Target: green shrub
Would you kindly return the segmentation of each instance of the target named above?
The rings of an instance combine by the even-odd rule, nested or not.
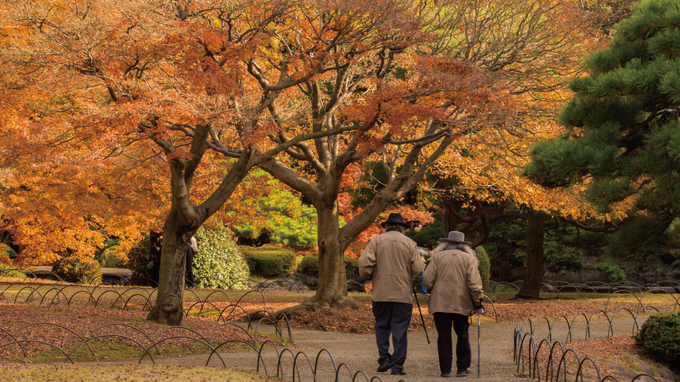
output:
[[[24,273],[14,266],[9,258],[6,253],[0,253],[0,277],[9,277],[22,278],[26,277]]]
[[[101,253],[99,260],[100,263],[103,268],[126,268],[126,260],[120,258],[117,253],[116,247],[111,247],[113,248],[108,248]]]
[[[301,273],[312,276],[318,277],[319,273],[318,254],[309,254],[304,257],[300,263],[298,270]],[[359,275],[358,268],[358,261],[353,258],[348,256],[344,256],[344,263],[346,271],[347,278],[350,279],[355,277]]]
[[[618,264],[616,264],[609,259],[607,259],[595,265],[595,269],[603,273],[607,278],[609,282],[617,282],[625,280],[625,275],[623,271]]]
[[[132,273],[130,281],[132,285],[142,285],[157,286],[152,276],[153,262],[149,259],[150,251],[150,240],[148,236],[146,236],[132,248],[128,251],[127,256],[128,259],[126,264],[127,268],[131,270]]]
[[[479,262],[478,268],[482,279],[484,289],[487,290],[490,278],[490,262],[489,257],[484,247],[480,246],[475,249],[476,250],[477,258]]]
[[[418,231],[412,230],[408,230],[404,232],[405,235],[415,241],[419,247],[433,249],[439,244],[439,239],[448,236],[444,233],[443,224],[440,220],[435,221],[424,226]]]
[[[656,314],[649,317],[642,326],[639,333],[633,337],[636,344],[646,349],[654,359],[667,365],[675,372],[680,372],[680,313],[676,313],[669,314]]]
[[[240,248],[244,255],[251,274],[257,274],[266,277],[275,277],[287,272],[295,271],[297,262],[296,256],[292,251],[282,248],[270,246],[256,247],[241,246]]]
[[[233,236],[229,230],[223,227],[216,230],[211,230],[200,228],[195,235],[200,251],[193,257],[194,280],[197,287],[202,288],[246,289],[249,276],[249,266],[245,261],[244,256],[236,245]]]
[[[354,278],[359,275],[359,271],[358,260],[354,258],[348,256],[344,256],[344,263],[346,271],[346,275],[348,279],[350,279]]]
[[[4,243],[0,243],[0,256],[7,256],[7,258],[12,259],[17,257],[18,256],[17,252],[8,245]]]
[[[299,272],[304,274],[313,276],[318,277],[319,271],[318,258],[318,254],[310,254],[305,256],[301,261],[298,268]]]
[[[95,259],[89,259],[85,260],[77,257],[62,257],[53,264],[52,272],[64,281],[69,282],[84,284],[98,285],[102,279],[102,272],[100,264]]]

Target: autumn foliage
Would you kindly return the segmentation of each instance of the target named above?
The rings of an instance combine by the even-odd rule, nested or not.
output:
[[[503,0],[447,2],[392,0],[282,0],[126,1],[26,1],[0,1],[0,103],[8,115],[0,126],[0,181],[4,188],[2,217],[22,248],[21,258],[28,263],[47,263],[64,254],[89,258],[107,237],[117,237],[128,248],[151,228],[163,229],[164,242],[158,302],[180,322],[184,260],[189,237],[212,215],[229,219],[248,218],[247,189],[237,189],[258,166],[303,196],[317,210],[319,262],[322,283],[317,299],[326,307],[346,297],[343,255],[351,242],[376,233],[368,230],[387,208],[401,208],[407,218],[426,222],[430,217],[398,206],[401,199],[419,185],[430,168],[459,176],[481,194],[495,174],[512,178],[532,126],[524,123],[538,120],[535,94],[558,89],[584,39],[570,23],[578,19],[577,9],[559,0]],[[387,179],[364,206],[359,209],[348,201],[350,190],[359,186],[367,161],[383,165]],[[253,190],[266,191],[253,177]],[[217,212],[227,203],[231,211]]]

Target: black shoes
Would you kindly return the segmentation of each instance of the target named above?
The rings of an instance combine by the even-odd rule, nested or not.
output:
[[[385,372],[389,370],[390,369],[390,365],[389,362],[386,362],[382,364],[377,368],[377,372]]]
[[[395,371],[397,372],[393,371],[392,370],[391,375],[406,375],[406,372],[403,370],[399,371]]]
[[[450,372],[448,373],[441,373],[441,377],[450,377],[451,373]]]
[[[466,376],[470,374],[470,369],[469,367],[465,369],[459,369],[456,374],[457,377],[462,377]]]

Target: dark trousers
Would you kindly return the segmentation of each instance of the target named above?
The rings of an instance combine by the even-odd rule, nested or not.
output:
[[[389,362],[391,369],[393,373],[401,372],[407,355],[407,332],[411,319],[413,304],[393,302],[373,302],[372,308],[375,319],[375,333],[379,356],[378,362],[380,365]],[[393,354],[389,354],[390,336],[392,336],[393,346]]]
[[[458,370],[464,370],[471,366],[471,350],[469,340],[469,324],[468,317],[460,314],[435,312],[434,315],[435,326],[438,333],[437,346],[440,368],[441,373],[450,373],[452,368],[452,338],[451,329],[452,325],[457,336],[456,351],[456,364]]]

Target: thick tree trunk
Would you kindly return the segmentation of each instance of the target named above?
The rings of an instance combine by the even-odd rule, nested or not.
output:
[[[194,232],[184,230],[179,227],[173,213],[171,213],[166,220],[163,231],[161,259],[158,290],[156,303],[148,315],[147,320],[166,325],[179,326],[184,316],[183,305],[183,296],[185,281],[186,254],[189,247],[189,241]]]
[[[342,299],[347,295],[346,288],[346,276],[343,259],[340,253],[338,238],[339,225],[337,201],[329,205],[319,209],[318,222],[319,273],[319,281],[318,288],[315,299],[321,303],[330,305],[334,302]]]
[[[521,288],[515,298],[538,299],[542,285],[544,269],[544,258],[543,247],[545,214],[534,212],[530,214],[527,226],[527,243],[526,250],[527,256],[525,270],[525,278]]]
[[[354,299],[348,298],[346,271],[344,263],[344,248],[339,241],[339,219],[337,199],[325,203],[318,210],[318,236],[319,258],[319,282],[316,294],[308,303],[314,308],[326,307],[347,308],[357,308],[361,306]]]
[[[168,325],[180,325],[183,318],[183,294],[185,281],[186,254],[190,244],[190,239],[204,222],[218,210],[232,194],[253,164],[252,160],[254,155],[251,150],[242,155],[239,159],[230,169],[214,192],[202,203],[198,206],[193,206],[189,200],[191,178],[198,163],[177,161],[171,163],[173,201],[171,209],[165,221],[163,233],[160,272],[156,303],[148,315],[146,320]]]

